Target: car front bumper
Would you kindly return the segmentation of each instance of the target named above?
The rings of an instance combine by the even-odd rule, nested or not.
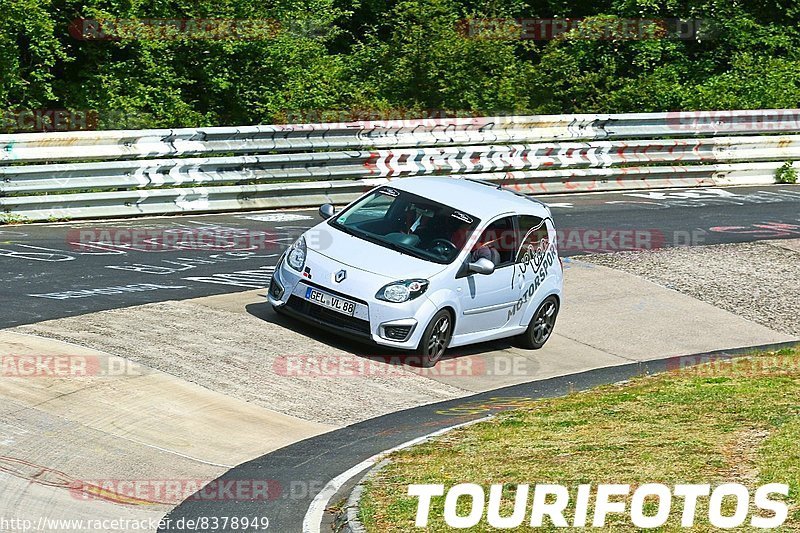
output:
[[[267,295],[269,302],[288,315],[338,334],[364,342],[406,351],[416,349],[426,326],[437,310],[436,305],[423,295],[407,302],[394,303],[377,300],[374,296],[386,280],[376,282],[372,280],[350,285],[357,288],[354,294],[321,282],[329,276],[317,275],[313,281],[304,278],[281,260],[275,270]],[[306,299],[307,289],[312,287],[356,303],[356,309],[352,317],[327,308]],[[317,272],[322,270],[317,263],[313,269]]]

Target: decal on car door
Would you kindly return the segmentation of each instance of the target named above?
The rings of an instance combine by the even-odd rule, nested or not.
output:
[[[540,224],[528,230],[521,239],[515,262],[515,269],[519,269],[519,276],[523,279],[520,284],[521,294],[515,305],[508,310],[508,320],[512,319],[516,313],[523,309],[526,303],[530,300],[547,277],[547,272],[557,259],[557,254],[555,240],[555,230],[551,219],[542,219]]]

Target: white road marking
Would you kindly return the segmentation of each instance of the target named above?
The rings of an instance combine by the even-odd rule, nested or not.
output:
[[[309,506],[303,521],[302,533],[320,533],[320,528],[325,509],[329,506],[330,500],[341,488],[346,482],[364,470],[376,464],[385,457],[390,454],[408,447],[421,443],[455,429],[467,426],[490,419],[491,415],[482,418],[441,429],[430,434],[419,437],[377,454],[351,468],[330,481],[326,485],[316,496]]]
[[[313,217],[305,215],[285,213],[269,213],[265,214],[239,215],[236,218],[267,222],[284,222],[304,220],[313,220]]]

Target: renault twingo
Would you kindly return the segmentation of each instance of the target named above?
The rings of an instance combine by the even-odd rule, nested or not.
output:
[[[277,311],[353,338],[396,349],[415,352],[422,367],[434,366],[448,348],[507,337],[516,337],[522,347],[540,349],[552,334],[562,301],[563,269],[557,253],[556,232],[549,208],[543,203],[488,182],[450,177],[401,178],[371,190],[336,214],[330,203],[319,208],[324,221],[304,233],[280,258],[268,291],[268,300]]]

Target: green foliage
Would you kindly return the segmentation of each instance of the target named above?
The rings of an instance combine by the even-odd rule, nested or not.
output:
[[[20,215],[8,213],[0,213],[0,225],[10,225],[23,224],[31,221],[25,217]]]
[[[522,0],[271,0],[263,3],[252,0],[0,0],[0,107],[2,111],[54,108],[98,110],[101,128],[173,127],[281,122],[290,117],[321,117],[324,110],[403,111],[407,116],[433,109],[477,114],[506,113],[639,112],[696,109],[771,108],[797,107],[800,102],[800,7],[792,0],[733,2],[726,0],[536,0],[527,4]],[[176,33],[171,39],[141,38],[131,32],[122,40],[81,40],[69,34],[70,22],[79,19],[205,18],[274,21],[278,31],[259,39],[191,39]],[[463,34],[464,21],[551,17],[587,18],[580,27],[549,41],[524,40],[500,34],[482,38]],[[600,39],[586,39],[586,32],[629,18],[660,18],[706,19],[698,39],[651,38],[630,40],[615,30]]]
[[[59,8],[46,0],[0,0],[0,73],[0,101],[3,109],[21,107],[32,109],[40,107],[59,98],[53,90],[53,83],[59,66],[68,63],[69,59],[63,45],[57,38],[58,30],[55,18],[59,15]]]
[[[788,161],[778,169],[776,173],[776,183],[783,184],[793,184],[797,183],[798,177],[798,170],[794,167],[793,162]]]

